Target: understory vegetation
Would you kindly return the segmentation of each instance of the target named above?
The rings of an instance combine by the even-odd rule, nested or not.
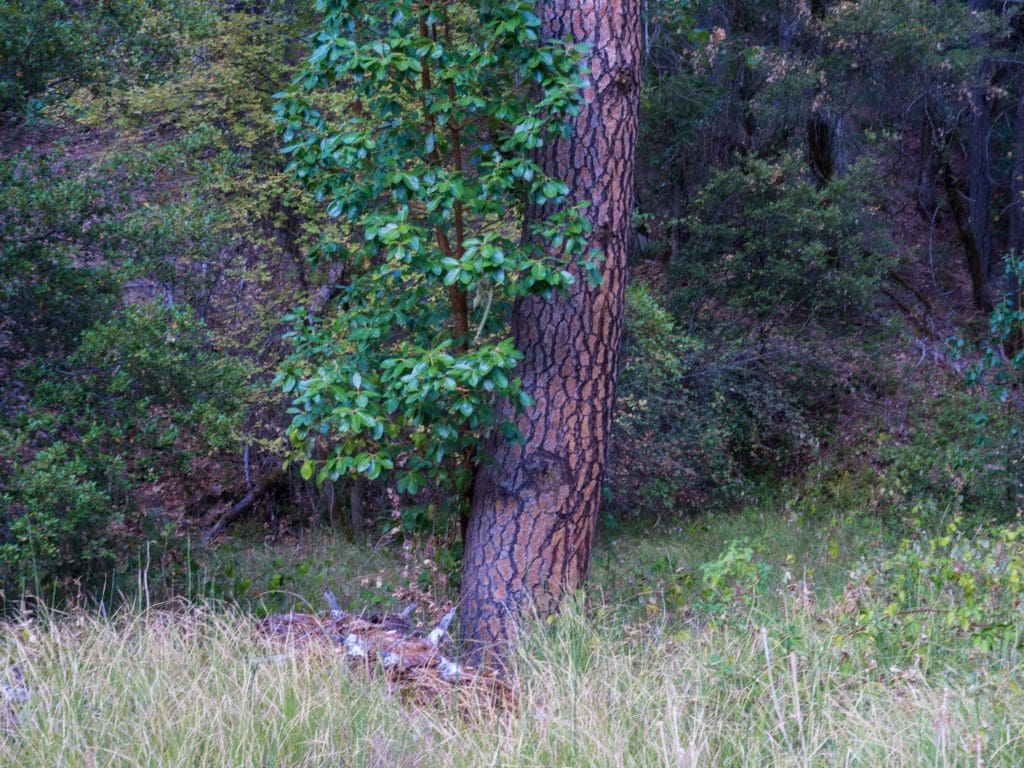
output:
[[[18,736],[0,744],[0,755],[16,765],[263,764],[298,765],[601,765],[1019,765],[1023,719],[1019,608],[1024,570],[1024,540],[1016,524],[988,534],[967,526],[954,508],[911,541],[881,522],[872,507],[890,494],[909,516],[922,512],[899,488],[878,488],[873,476],[838,476],[824,470],[821,483],[790,487],[745,509],[656,532],[624,530],[606,536],[597,554],[586,604],[576,599],[552,622],[532,626],[516,661],[520,676],[512,709],[460,704],[450,688],[427,696],[412,687],[393,687],[384,671],[350,666],[330,643],[294,649],[256,634],[250,613],[221,603],[172,602],[145,608],[144,602],[105,619],[88,607],[9,622],[0,637],[0,655],[17,661],[33,698],[19,712]],[[378,594],[401,575],[401,562],[374,558],[348,541],[310,551],[298,546],[277,572],[295,575],[285,584],[263,581],[265,608],[283,603],[313,611],[325,586],[362,605],[361,588]]]
[[[493,441],[523,439],[507,418],[531,411],[514,342],[516,306],[602,282],[586,205],[566,205],[569,186],[538,159],[585,105],[587,45],[542,42],[535,2],[345,2],[339,0],[0,0],[0,764],[22,766],[323,765],[1019,766],[1024,764],[1024,440],[1021,417],[1024,364],[1024,24],[1017,5],[968,0],[871,0],[799,3],[652,0],[642,4],[640,126],[616,401],[589,581],[558,613],[532,621],[514,655],[514,697],[500,706],[394,682],[382,668],[353,666],[332,642],[298,648],[259,635],[256,620],[288,612],[323,613],[325,591],[355,614],[416,608],[421,630],[459,600],[464,541],[475,475]]]

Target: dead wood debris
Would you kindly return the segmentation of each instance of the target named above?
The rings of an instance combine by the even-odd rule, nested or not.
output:
[[[286,476],[283,467],[277,467],[263,476],[242,499],[221,515],[216,522],[204,535],[201,540],[203,545],[208,544],[244,513],[254,506],[257,501]]]
[[[462,665],[452,651],[448,629],[455,616],[455,608],[448,611],[428,633],[409,622],[416,605],[410,605],[400,613],[357,615],[344,611],[331,593],[327,591],[324,596],[330,610],[320,615],[293,613],[275,615],[260,621],[257,628],[262,635],[283,644],[293,651],[311,647],[328,647],[344,657],[351,667],[364,669],[368,674],[383,675],[391,690],[418,704],[455,701],[462,712],[471,714],[485,708],[512,708],[513,690],[510,681],[495,673]],[[281,657],[275,656],[269,659],[276,661]]]
[[[18,726],[20,709],[29,701],[29,691],[19,665],[15,664],[9,669],[6,681],[0,681],[0,739],[13,734]]]

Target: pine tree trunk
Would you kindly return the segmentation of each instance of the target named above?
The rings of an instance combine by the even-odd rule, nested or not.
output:
[[[544,36],[592,44],[585,106],[576,120],[572,138],[543,150],[542,165],[569,185],[572,199],[592,201],[587,213],[593,226],[592,245],[602,253],[603,284],[591,287],[580,269],[568,296],[545,301],[536,296],[524,299],[515,307],[514,328],[517,346],[525,356],[517,373],[536,404],[515,420],[525,439],[520,445],[494,438],[490,460],[480,467],[476,480],[465,551],[460,612],[462,635],[471,661],[500,661],[515,642],[518,622],[534,614],[547,615],[555,611],[563,595],[581,585],[589,566],[607,453],[621,334],[634,182],[634,153],[637,134],[640,78],[640,0],[549,0],[540,4]]]

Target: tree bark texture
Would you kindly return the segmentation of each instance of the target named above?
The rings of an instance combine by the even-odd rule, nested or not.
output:
[[[516,640],[520,619],[553,613],[564,595],[581,584],[588,570],[607,454],[622,325],[634,186],[634,158],[638,121],[640,77],[640,0],[550,0],[539,5],[544,36],[592,44],[585,104],[575,122],[572,138],[544,149],[540,160],[546,171],[566,181],[573,201],[591,201],[586,213],[593,226],[591,245],[601,251],[603,283],[592,287],[579,267],[568,295],[545,301],[539,297],[524,298],[516,307],[513,323],[517,347],[525,356],[517,372],[536,403],[517,418],[508,407],[505,416],[516,421],[525,441],[513,444],[493,436],[490,457],[478,470],[466,540],[460,609],[461,635],[471,661],[500,663]]]
[[[983,91],[975,89],[971,95],[972,113],[969,139],[970,197],[969,205],[971,225],[985,277],[989,276],[992,265],[992,227],[990,213],[992,187],[990,175],[991,161],[989,142],[989,135],[991,131],[991,108]]]
[[[814,110],[807,122],[807,134],[809,159],[812,172],[819,187],[824,187],[836,176],[842,175],[846,168],[843,144],[843,118],[828,107],[823,107]]]
[[[1019,79],[1017,101],[1014,124],[1013,164],[1011,169],[1009,219],[1009,227],[1007,249],[1024,255],[1024,77]],[[1007,275],[1003,291],[1014,310],[1019,310],[1021,305],[1021,291],[1020,280],[1016,274]],[[1012,358],[1024,345],[1024,335],[1015,332],[1004,344],[1004,351]]]

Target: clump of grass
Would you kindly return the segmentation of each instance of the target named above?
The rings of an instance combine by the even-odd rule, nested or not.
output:
[[[0,658],[18,662],[30,692],[15,733],[0,742],[0,764],[27,768],[63,766],[579,766],[812,766],[1018,766],[1024,763],[1024,699],[1019,695],[1023,672],[1016,651],[996,665],[979,655],[976,665],[929,670],[883,668],[835,643],[836,631],[818,612],[791,610],[783,622],[765,629],[742,622],[667,630],[656,622],[628,623],[608,608],[569,606],[558,619],[529,633],[517,660],[519,692],[515,711],[462,712],[444,699],[415,707],[389,691],[384,678],[353,669],[328,648],[286,654],[255,635],[249,616],[228,610],[194,609],[123,614],[110,620],[81,613],[0,628]]]
[[[19,716],[17,732],[0,747],[0,764],[31,766],[233,766],[336,765],[343,755],[347,764],[388,764],[387,756],[415,755],[426,732],[419,716],[408,716],[378,681],[350,674],[339,658],[331,653],[282,654],[255,634],[251,617],[235,612],[153,611],[106,620],[85,614],[3,628],[0,657],[17,657],[32,697]]]

